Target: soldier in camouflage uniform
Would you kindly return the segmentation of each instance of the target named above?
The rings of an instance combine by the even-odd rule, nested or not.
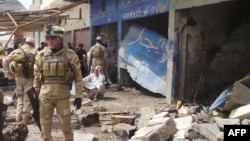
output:
[[[35,90],[39,95],[39,105],[41,129],[41,136],[44,141],[52,141],[51,130],[54,109],[56,109],[58,118],[61,124],[61,128],[64,135],[65,141],[73,141],[73,131],[71,125],[71,115],[70,104],[69,100],[70,96],[71,82],[75,79],[76,92],[74,104],[78,110],[81,106],[82,98],[82,88],[83,90],[82,81],[82,76],[80,68],[80,63],[78,57],[74,51],[62,46],[64,30],[60,27],[56,25],[47,25],[46,38],[48,46],[38,53],[34,67],[34,73],[35,77],[33,86]]]
[[[94,70],[96,66],[101,66],[103,69],[104,70],[107,64],[107,54],[105,46],[103,44],[103,37],[99,35],[96,38],[96,44],[92,46],[87,55],[88,59],[87,59],[90,72],[90,74],[94,72],[93,70]]]
[[[37,51],[34,44],[35,40],[32,38],[26,38],[25,43],[22,47],[11,52],[3,62],[3,67],[5,71],[8,75],[8,77],[13,78],[15,77],[16,85],[16,90],[15,90],[17,98],[17,104],[16,121],[20,122],[21,120],[23,123],[27,123],[30,117],[30,113],[32,109],[30,102],[26,93],[25,93],[27,89],[31,86],[32,86],[34,78],[33,71],[33,67],[35,60],[35,56],[37,53]]]

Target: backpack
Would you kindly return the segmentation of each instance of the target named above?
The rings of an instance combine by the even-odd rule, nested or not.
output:
[[[25,63],[26,61],[26,57],[23,51],[19,51],[21,52],[16,52],[13,56],[15,62],[18,63]]]

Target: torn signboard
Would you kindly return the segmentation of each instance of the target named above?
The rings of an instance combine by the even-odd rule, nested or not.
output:
[[[164,37],[153,31],[137,24],[135,24],[130,27],[128,32],[121,44],[119,51],[119,67],[126,69],[130,75],[132,79],[143,87],[152,92],[161,94],[165,96],[166,88],[166,82],[167,60],[167,54],[168,40]]]

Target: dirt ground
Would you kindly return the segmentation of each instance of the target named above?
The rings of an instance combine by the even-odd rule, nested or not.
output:
[[[81,110],[85,112],[89,111],[93,111],[93,105],[99,105],[103,106],[106,110],[105,112],[110,113],[122,111],[127,111],[131,115],[137,115],[140,108],[145,107],[153,107],[156,114],[165,110],[169,106],[166,102],[165,97],[159,94],[150,94],[149,92],[136,90],[133,88],[126,88],[122,91],[117,91],[117,88],[115,84],[112,84],[107,90],[104,98],[96,102],[92,102],[92,105],[88,106],[83,106]],[[80,128],[75,128],[80,125],[78,124],[76,119],[76,115],[72,114],[72,124],[74,132],[75,141],[82,141],[85,134],[90,133],[94,135],[101,141],[121,141],[112,131],[104,132],[103,128],[104,122],[107,126],[110,122],[110,117],[115,114],[99,115],[100,123],[93,125],[89,127],[80,126]],[[27,141],[39,141],[41,140],[40,136],[40,132],[38,128],[34,122],[30,123],[32,124],[28,124],[29,133],[28,133]],[[63,141],[64,139],[61,131],[60,126],[55,114],[54,121],[52,127],[52,131],[53,141]],[[7,113],[7,117],[8,121],[5,122],[6,126],[4,129],[4,132],[10,130],[17,123],[9,119],[13,119],[15,115],[15,106],[9,106]],[[85,97],[82,101],[86,101],[89,99]],[[71,101],[74,99],[72,97]],[[110,124],[111,128],[113,126]]]

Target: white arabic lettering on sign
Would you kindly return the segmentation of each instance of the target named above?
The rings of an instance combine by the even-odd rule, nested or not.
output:
[[[130,11],[123,14],[123,18],[126,19],[136,18],[141,17],[148,15],[150,15],[154,14],[159,13],[159,8],[158,10],[157,6],[147,6],[143,8],[139,7],[133,11]]]

